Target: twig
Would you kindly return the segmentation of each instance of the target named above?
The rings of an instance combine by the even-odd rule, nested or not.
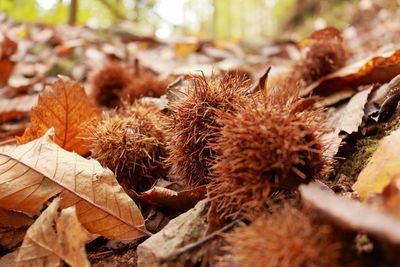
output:
[[[161,259],[161,263],[169,262],[174,260],[182,254],[195,248],[211,240],[219,234],[228,230],[241,221],[244,218],[240,218],[219,229],[199,240],[195,242],[182,247],[177,249],[177,250],[168,256]]]
[[[115,252],[111,250],[107,250],[109,251],[100,252],[94,253],[96,254],[92,254],[90,255],[89,253],[89,259],[96,259],[100,258],[107,257],[114,254]]]

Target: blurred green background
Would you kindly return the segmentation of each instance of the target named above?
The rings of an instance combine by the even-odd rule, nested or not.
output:
[[[139,34],[152,35],[163,38],[174,36],[195,36],[207,38],[236,40],[237,39],[261,39],[285,36],[289,32],[309,32],[313,28],[327,25],[342,28],[351,23],[353,14],[351,8],[355,6],[370,5],[375,1],[358,0],[239,0],[0,0],[0,9],[14,20],[55,24],[69,23],[74,24],[83,24],[95,28],[105,28],[123,21],[129,21],[133,31]],[[394,0],[380,1],[388,6],[398,3]]]

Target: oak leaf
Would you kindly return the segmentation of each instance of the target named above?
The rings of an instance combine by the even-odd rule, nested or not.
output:
[[[60,214],[57,210],[60,204],[59,198],[56,198],[27,231],[26,235],[17,255],[15,267],[32,266],[60,266],[61,259],[71,266],[83,267],[90,266],[85,250],[85,245],[90,239],[89,235],[78,221],[75,209],[75,207],[70,207],[61,211]]]
[[[66,151],[53,142],[51,138],[55,135],[52,127],[44,136],[38,139],[17,147],[13,150],[0,153],[0,207],[32,213],[39,214],[39,208],[50,198],[60,193],[61,201],[60,207],[64,208],[76,205],[77,214],[80,221],[90,233],[102,235],[110,239],[125,239],[136,238],[147,234],[142,216],[138,208],[118,183],[113,173],[108,169],[104,169],[99,162],[93,159],[88,160],[73,152]]]
[[[44,91],[39,97],[37,107],[32,109],[31,118],[31,128],[26,129],[22,137],[17,137],[17,145],[21,145],[40,137],[51,127],[55,127],[55,142],[63,148],[69,151],[74,151],[82,156],[89,152],[88,141],[84,138],[86,135],[85,124],[90,121],[100,116],[99,110],[91,103],[82,86],[77,82],[73,81],[66,77],[61,76],[54,84],[46,87]]]

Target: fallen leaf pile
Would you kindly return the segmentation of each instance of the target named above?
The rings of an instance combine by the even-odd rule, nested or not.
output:
[[[142,217],[135,204],[125,193],[119,185],[111,171],[103,168],[97,161],[84,159],[75,153],[64,150],[51,140],[54,135],[54,128],[50,128],[42,137],[23,145],[19,146],[11,152],[1,154],[2,162],[1,168],[4,179],[1,186],[2,196],[0,205],[4,208],[38,214],[41,205],[56,194],[60,194],[61,199],[60,203],[61,207],[75,206],[77,210],[77,216],[88,231],[113,238],[132,238],[142,235],[145,231]],[[100,224],[95,222],[101,220]]]
[[[18,250],[18,254],[16,261],[16,266],[42,266],[44,265],[55,266],[59,265],[61,259],[72,266],[90,266],[89,262],[86,255],[84,246],[91,238],[79,222],[76,214],[75,207],[71,207],[64,209],[58,215],[58,210],[60,202],[57,197],[39,217],[29,229],[26,234],[24,241]],[[53,228],[55,224],[55,229]]]
[[[73,26],[49,26],[15,22],[6,17],[0,19],[0,266],[197,266],[280,266],[287,267],[322,266],[400,266],[400,211],[400,57],[398,16],[381,19],[386,14],[339,30],[331,27],[320,29],[302,38],[256,44],[189,38],[161,40],[151,36],[139,36],[129,31],[122,33],[113,28],[108,32],[99,32],[89,27]],[[379,32],[388,27],[385,35]]]

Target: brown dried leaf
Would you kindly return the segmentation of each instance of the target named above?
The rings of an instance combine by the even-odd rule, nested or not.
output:
[[[383,212],[356,201],[343,196],[336,195],[331,191],[321,189],[317,184],[313,183],[307,185],[301,185],[300,190],[302,198],[307,204],[318,211],[329,219],[329,221],[345,229],[364,232],[373,236],[380,240],[387,242],[394,245],[400,245],[400,221],[399,221]]]
[[[27,227],[31,225],[34,221],[33,219],[22,213],[10,210],[0,209],[0,228],[6,228],[4,227],[13,228],[17,229],[15,228]]]
[[[14,249],[24,238],[26,230],[26,228],[22,228],[14,229],[10,228],[4,229],[0,228],[0,249],[5,249],[6,251]]]
[[[172,209],[179,210],[187,210],[194,207],[198,201],[203,200],[206,196],[206,186],[203,185],[190,189],[178,192],[170,189],[156,186],[147,191],[142,193],[139,197],[139,200],[149,204]]]
[[[92,233],[102,235],[110,239],[124,239],[135,238],[145,235],[144,221],[138,208],[121,187],[118,183],[114,175],[109,169],[104,169],[95,159],[88,160],[75,153],[64,150],[52,141],[55,129],[51,128],[43,137],[23,145],[17,147],[13,150],[0,153],[0,207],[38,214],[41,206],[45,201],[59,193],[61,197],[61,207],[64,208],[76,205],[78,218],[85,228]]]
[[[0,123],[0,142],[1,146],[6,145],[6,146],[13,145],[15,146],[15,136],[23,134],[23,133],[26,128],[26,124],[24,120],[20,123],[9,122],[5,123]]]
[[[4,36],[4,39],[2,45],[2,49],[0,57],[0,86],[8,85],[7,84],[8,80],[12,72],[14,67],[14,63],[10,60],[11,55],[15,53],[17,49],[18,44],[6,36]]]
[[[335,131],[338,135],[342,132],[349,134],[357,132],[362,122],[364,116],[364,112],[365,106],[368,100],[368,97],[372,90],[374,86],[370,86],[369,88],[359,92],[353,96],[347,104],[341,115],[336,127]]]
[[[4,248],[8,250],[14,248],[17,244],[23,240],[26,230],[34,221],[33,219],[22,213],[17,212],[9,210],[0,209],[0,248]]]
[[[39,97],[38,103],[37,107],[32,110],[31,119],[31,128],[26,129],[22,137],[17,137],[17,145],[25,144],[33,140],[42,136],[49,128],[54,127],[56,132],[55,138],[55,142],[63,148],[69,151],[74,151],[81,155],[85,155],[89,152],[88,141],[82,138],[86,136],[86,132],[84,125],[89,121],[99,117],[100,115],[99,111],[92,105],[83,88],[80,84],[65,77],[61,77],[60,79],[50,86],[46,87],[45,91]]]
[[[3,123],[9,121],[9,120],[18,119],[18,117],[28,114],[34,106],[36,106],[38,99],[38,95],[24,95],[24,96],[12,98],[13,99],[0,99],[0,123]]]
[[[18,252],[18,250],[14,250],[16,251],[11,252],[0,258],[0,266],[14,266],[15,264],[15,260],[17,256]]]
[[[187,79],[182,75],[168,85],[166,89],[166,97],[169,103],[172,103],[177,101],[186,95],[189,90],[192,83],[192,81]]]
[[[259,79],[257,83],[253,84],[253,85],[248,91],[249,93],[253,93],[258,91],[262,91],[266,89],[267,87],[268,76],[271,69],[271,67],[268,67],[268,68],[265,72]]]
[[[15,86],[6,86],[3,88],[4,90],[1,94],[8,97],[12,97],[16,96],[29,94],[29,92],[27,92],[36,86],[38,86],[38,89],[44,85],[39,82],[42,80],[38,79],[34,79],[27,84],[26,84]],[[30,66],[26,67],[30,70],[32,67]]]
[[[373,57],[372,59],[364,60],[355,63],[325,77],[307,87],[301,95],[307,95],[311,93],[314,95],[322,96],[326,97],[344,91],[351,91],[356,92],[358,86],[376,83],[384,83],[388,82],[393,78],[400,73],[400,50],[399,50],[380,56]]]
[[[16,267],[29,266],[59,266],[62,259],[71,266],[83,267],[90,266],[85,250],[85,245],[90,239],[89,235],[79,222],[76,214],[75,207],[70,207],[61,211],[59,214],[57,210],[60,204],[60,199],[56,198],[28,230],[16,258]]]
[[[392,79],[388,85],[388,89],[387,92],[383,98],[384,100],[379,111],[379,121],[383,121],[388,119],[395,111],[397,106],[400,99],[400,75],[397,75],[396,77]]]
[[[314,31],[309,37],[303,40],[302,39],[301,45],[304,45],[307,39],[312,42],[312,40],[320,41],[325,40],[329,40],[333,38],[337,38],[342,39],[341,34],[339,30],[333,27],[329,27],[323,29]]]
[[[157,233],[167,225],[170,220],[170,218],[164,214],[164,212],[159,210],[157,207],[154,206],[150,208],[150,209],[147,213],[145,221],[146,221],[146,228],[153,233]]]
[[[371,119],[376,122],[378,121],[379,113],[380,109],[386,98],[389,94],[388,93],[390,88],[389,87],[389,83],[386,83],[382,85],[378,85],[374,86],[376,88],[371,93],[365,108],[365,120],[367,119]]]

